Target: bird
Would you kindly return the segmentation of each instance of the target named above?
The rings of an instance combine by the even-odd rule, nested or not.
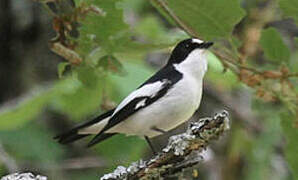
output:
[[[158,71],[132,92],[125,98],[120,103],[117,107],[108,111],[89,121],[83,123],[55,137],[60,144],[67,144],[91,135],[95,135],[92,140],[88,143],[87,147],[90,147],[115,135],[120,133],[129,136],[133,135],[146,139],[154,154],[155,151],[150,139],[161,134],[165,133],[190,119],[199,106],[201,101],[203,82],[203,78],[207,70],[208,63],[206,55],[207,49],[213,45],[213,42],[205,41],[195,38],[189,38],[179,42],[173,50],[166,64]]]

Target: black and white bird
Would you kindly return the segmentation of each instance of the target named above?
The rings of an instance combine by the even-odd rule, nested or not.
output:
[[[106,139],[116,134],[120,133],[128,135],[136,135],[145,138],[151,147],[152,145],[148,139],[159,135],[176,127],[191,118],[191,117],[198,108],[200,104],[202,93],[202,88],[203,78],[207,70],[206,50],[214,44],[211,42],[205,42],[198,39],[192,38],[181,41],[174,49],[166,65],[125,98],[117,107],[107,112],[88,122],[82,124],[67,132],[55,137],[61,144],[66,144],[90,135],[97,134],[88,145],[89,147]]]

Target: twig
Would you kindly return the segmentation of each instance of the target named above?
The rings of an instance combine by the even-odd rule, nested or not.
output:
[[[66,47],[59,42],[53,42],[55,43],[50,43],[50,47],[52,51],[61,56],[70,62],[71,64],[76,65],[80,64],[82,62],[82,58],[74,51]]]
[[[176,16],[174,12],[168,7],[165,1],[161,0],[149,0],[155,3],[161,8],[174,20],[178,27],[179,27],[185,31],[185,32],[191,36],[195,37],[199,37],[198,33],[194,30],[188,26]]]
[[[220,61],[224,60],[225,61],[241,69],[249,70],[250,71],[258,74],[262,74],[262,72],[250,67],[245,66],[238,63],[231,59],[232,58],[227,57],[221,53],[221,52],[217,50],[213,50],[212,52],[217,56]]]
[[[225,132],[229,129],[229,124],[228,113],[224,111],[211,118],[205,118],[195,122],[191,122],[186,132],[181,134],[170,137],[168,144],[162,151],[161,153],[151,159],[147,161],[140,160],[140,161],[133,163],[127,168],[120,166],[112,173],[104,175],[100,180],[127,179],[155,179],[161,177],[165,177],[170,174],[173,175],[173,173],[181,172],[184,168],[192,166],[202,161],[202,157],[200,155],[196,155],[196,158],[191,157],[191,153],[200,152],[206,148],[210,140],[218,139]]]
[[[298,73],[292,73],[290,74],[289,74],[286,76],[290,78],[291,77],[298,77]]]
[[[2,177],[1,180],[47,180],[47,177],[39,175],[36,175],[36,176],[31,173],[16,173],[12,174]]]

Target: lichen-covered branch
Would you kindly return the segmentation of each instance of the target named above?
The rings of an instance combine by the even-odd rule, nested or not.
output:
[[[47,180],[47,177],[39,175],[36,175],[36,176],[31,173],[16,173],[12,174],[2,177],[1,180]]]
[[[203,158],[198,154],[208,146],[210,140],[218,139],[225,132],[229,129],[229,124],[228,113],[225,111],[217,114],[211,118],[204,118],[197,121],[190,122],[189,126],[186,132],[181,134],[170,137],[168,144],[160,153],[151,159],[147,161],[140,160],[140,161],[133,163],[127,168],[120,166],[112,173],[104,175],[100,180],[127,179],[157,179],[161,177],[165,177],[182,171],[184,168],[191,167],[201,162]]]

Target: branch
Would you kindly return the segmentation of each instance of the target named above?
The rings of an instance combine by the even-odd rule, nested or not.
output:
[[[172,18],[177,25],[179,27],[185,31],[185,32],[191,36],[196,37],[198,37],[199,36],[197,32],[190,27],[186,25],[183,21],[178,18],[180,17],[177,17],[173,11],[168,7],[165,1],[161,0],[149,0],[152,2],[156,4],[157,5]]]
[[[49,45],[51,50],[55,53],[61,56],[70,62],[71,64],[76,65],[80,64],[82,62],[82,58],[74,51],[66,47],[62,44],[59,42],[51,42]]]
[[[197,153],[199,153],[206,148],[210,140],[218,139],[225,132],[229,129],[229,123],[228,114],[225,110],[211,118],[204,118],[194,122],[190,122],[190,124],[186,132],[181,134],[170,137],[168,144],[158,155],[147,161],[140,160],[140,161],[132,163],[128,168],[122,166],[118,166],[116,170],[112,173],[104,175],[100,180],[127,179],[152,179],[160,177],[165,177],[182,171],[184,168],[191,167],[201,162],[202,162],[203,158]]]
[[[15,173],[13,174],[12,174],[2,177],[1,180],[47,180],[47,177],[39,175],[36,176],[31,173]]]

